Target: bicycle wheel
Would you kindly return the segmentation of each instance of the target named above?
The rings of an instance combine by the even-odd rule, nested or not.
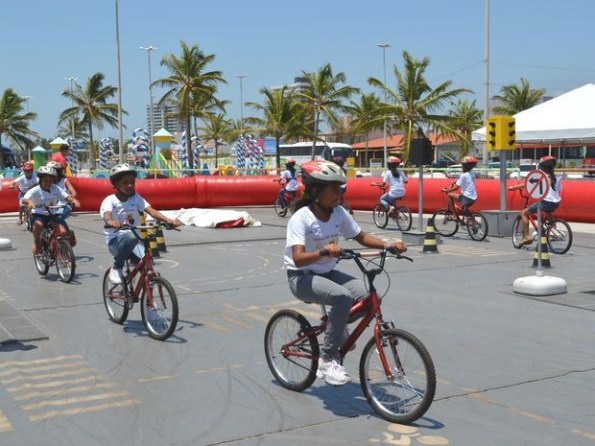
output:
[[[401,206],[396,209],[395,217],[397,226],[401,231],[407,231],[411,229],[412,223],[412,216],[410,211],[407,206]]]
[[[434,227],[436,232],[443,236],[447,237],[451,237],[458,231],[459,225],[458,221],[456,219],[448,209],[440,209],[432,216]]]
[[[378,228],[383,229],[387,226],[388,220],[388,212],[381,203],[377,203],[373,209],[373,220],[375,224]]]
[[[75,256],[72,248],[68,240],[62,239],[57,241],[56,261],[56,265],[59,277],[65,283],[69,283],[74,277],[76,266]]]
[[[276,214],[280,217],[285,217],[287,213],[287,208],[282,206],[282,205],[279,198],[277,197],[276,201],[275,199],[274,207]]]
[[[517,216],[513,224],[512,229],[512,243],[514,248],[519,249],[523,246],[522,241],[524,237],[524,234],[521,216]]]
[[[264,343],[266,360],[271,371],[277,381],[286,389],[297,391],[301,391],[311,386],[315,380],[318,365],[319,347],[317,338],[314,334],[303,336],[304,332],[308,332],[313,328],[303,315],[293,310],[284,309],[279,311],[271,317],[266,327]]]
[[[103,298],[105,307],[110,320],[116,323],[121,324],[125,322],[128,316],[129,310],[126,304],[125,290],[122,284],[113,284],[109,279],[109,274],[112,268],[108,268],[104,275],[103,282]]]
[[[388,377],[384,369],[379,351],[374,337],[367,343],[363,351],[360,362],[360,381],[364,394],[372,408],[383,418],[389,421],[397,423],[410,423],[420,418],[429,408],[433,400],[436,388],[436,376],[434,364],[429,353],[421,341],[408,332],[400,329],[389,329],[381,332],[381,338],[382,350],[391,373]]]
[[[547,223],[547,242],[550,251],[557,254],[564,254],[570,249],[573,239],[573,235],[570,227],[567,222],[561,219],[553,219]]]
[[[479,212],[472,212],[467,218],[467,229],[470,236],[473,240],[478,241],[483,241],[486,237],[488,233],[488,224],[486,218]]]
[[[177,297],[174,289],[170,282],[159,276],[150,279],[150,290],[144,288],[141,299],[141,314],[144,325],[150,337],[157,340],[164,340],[168,338],[172,335],[176,328],[179,313]]]
[[[49,270],[49,262],[45,259],[47,258],[46,254],[42,248],[40,252],[40,255],[34,255],[34,260],[35,266],[37,270],[40,275],[47,275],[47,274]]]

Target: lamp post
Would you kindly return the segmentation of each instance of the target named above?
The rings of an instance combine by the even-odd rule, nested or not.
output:
[[[383,85],[386,90],[386,49],[392,46],[388,43],[380,43],[375,45],[382,49],[383,55]],[[384,147],[383,153],[384,159],[384,167],[387,168],[387,161],[388,157],[387,150],[387,128],[386,119],[384,119],[383,131]],[[386,104],[387,97],[385,90],[384,95],[384,100]]]
[[[75,123],[74,116],[75,115],[71,116],[71,135],[73,142],[75,138]],[[67,77],[63,79],[66,80],[70,82],[70,93],[73,94],[73,85],[74,81],[79,80],[75,77]],[[71,107],[74,107],[74,101],[71,97]]]
[[[149,91],[150,101],[149,108],[150,106],[149,117],[150,115],[149,122],[149,126],[151,146],[151,154],[155,153],[154,152],[153,133],[154,135],[153,120],[154,120],[153,113],[153,103],[152,88],[151,65],[151,51],[157,49],[157,47],[151,46],[145,47],[141,46],[140,49],[147,52],[148,60]]]
[[[242,130],[243,128],[243,79],[248,75],[242,74],[234,76],[237,78],[239,78],[240,82],[240,120],[242,124]]]
[[[118,93],[118,114],[119,136],[119,162],[123,164],[124,158],[124,141],[123,136],[122,113],[122,94],[121,75],[120,52],[119,25],[119,12],[118,8],[119,4],[118,0],[115,0],[116,38],[117,60]],[[90,144],[93,144],[92,140]]]

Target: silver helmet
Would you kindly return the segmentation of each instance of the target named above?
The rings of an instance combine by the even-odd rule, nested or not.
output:
[[[110,169],[110,173],[109,177],[112,184],[115,185],[116,180],[125,174],[133,174],[136,178],[137,172],[133,167],[126,163],[121,163],[123,164],[118,164],[114,166]]]
[[[310,161],[304,163],[300,166],[302,173],[302,180],[305,185],[314,184],[320,184],[322,185],[330,183],[335,183],[346,184],[346,177],[342,168],[333,162],[327,161]]]

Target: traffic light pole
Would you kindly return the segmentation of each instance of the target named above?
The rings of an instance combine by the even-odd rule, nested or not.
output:
[[[507,155],[506,150],[499,150],[500,168],[500,211],[507,211],[507,189],[506,185],[507,173]]]

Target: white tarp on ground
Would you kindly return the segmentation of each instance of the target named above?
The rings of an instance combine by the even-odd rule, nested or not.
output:
[[[185,209],[183,208],[177,211],[160,211],[169,218],[177,218],[185,225],[193,225],[198,227],[215,228],[245,227],[248,226],[257,227],[261,226],[261,222],[252,218],[248,212],[222,209],[209,209],[195,208]]]
[[[578,143],[595,142],[595,84],[590,83],[514,115],[516,123],[516,141],[520,143]],[[477,141],[485,141],[485,126],[472,133],[472,140]]]

